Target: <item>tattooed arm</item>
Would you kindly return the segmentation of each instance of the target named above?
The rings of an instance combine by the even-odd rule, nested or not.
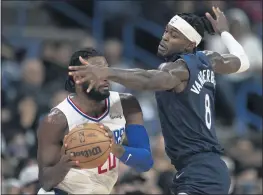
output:
[[[240,68],[241,64],[239,58],[231,54],[222,54],[222,55],[216,52],[210,51],[204,51],[204,52],[209,59],[213,68],[213,69],[216,73],[223,74],[229,74],[238,72],[238,71]]]
[[[39,178],[41,186],[45,191],[49,191],[62,181],[70,169],[71,167],[75,167],[75,162],[70,160],[70,153],[66,154],[64,153],[62,145],[63,145],[63,139],[65,135],[68,131],[68,127],[66,117],[61,111],[57,109],[53,109],[41,122],[38,128],[37,135],[38,141],[38,145],[37,158],[39,169]]]
[[[186,81],[188,81],[189,73],[185,63],[183,60],[178,60],[175,62],[171,62],[165,63],[160,66],[158,70],[131,69],[122,69],[105,67],[93,66],[90,65],[86,66],[73,66],[69,68],[76,71],[70,72],[70,75],[75,76],[81,78],[79,81],[80,83],[92,80],[96,78],[99,79],[107,79],[121,84],[129,88],[137,90],[150,90],[154,91],[169,90],[173,89],[177,90],[180,85]],[[82,61],[83,65],[88,62]]]

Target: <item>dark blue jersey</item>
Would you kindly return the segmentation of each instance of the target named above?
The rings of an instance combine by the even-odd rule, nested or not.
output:
[[[179,56],[186,62],[188,68],[190,77],[187,86],[182,93],[178,93],[167,91],[156,92],[156,97],[161,125],[164,138],[166,151],[175,167],[178,162],[184,158],[197,153],[206,152],[211,152],[222,153],[223,150],[218,142],[216,135],[214,122],[215,118],[214,104],[215,100],[215,75],[212,69],[212,67],[206,55],[201,52],[197,52],[194,54],[188,54]]]

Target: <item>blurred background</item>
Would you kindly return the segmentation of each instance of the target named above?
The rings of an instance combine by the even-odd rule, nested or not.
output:
[[[158,44],[165,27],[171,17],[178,13],[189,12],[202,16],[207,11],[211,12],[211,5],[219,6],[223,10],[229,21],[231,33],[245,49],[251,64],[250,70],[241,74],[225,76],[217,75],[216,114],[217,134],[226,152],[223,158],[227,164],[232,177],[231,194],[262,194],[262,56],[262,1],[153,1],[97,1],[93,0],[81,1],[76,0],[50,1],[2,1],[1,12],[2,16],[1,71],[1,119],[2,123],[1,144],[1,171],[2,193],[9,194],[35,194],[38,187],[38,170],[36,162],[36,153],[37,149],[36,130],[39,122],[46,113],[66,97],[67,93],[64,89],[64,82],[67,75],[67,66],[71,55],[75,50],[85,47],[94,47],[104,53],[111,67],[128,68],[140,68],[149,69],[156,68],[162,61],[156,57]],[[139,100],[142,107],[146,126],[151,137],[151,144],[155,162],[154,168],[146,173],[138,174],[124,165],[120,165],[119,179],[112,193],[117,194],[141,193],[156,194],[164,193],[169,194],[168,189],[175,171],[164,151],[163,142],[155,101],[153,93],[132,91],[116,83],[112,83],[112,90],[133,93]],[[199,49],[206,49],[224,53],[228,52],[218,36],[206,36]]]

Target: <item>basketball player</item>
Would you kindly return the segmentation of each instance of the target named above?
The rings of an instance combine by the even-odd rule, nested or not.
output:
[[[133,69],[127,70],[112,68],[97,68],[81,59],[82,63],[88,65],[79,67],[70,67],[70,69],[75,71],[68,74],[81,77],[76,81],[80,83],[86,80],[92,80],[96,84],[96,79],[102,77],[119,83],[131,88],[139,90],[149,90],[156,91],[156,97],[163,134],[165,142],[165,149],[172,163],[178,171],[174,179],[172,190],[174,194],[227,194],[230,186],[230,180],[228,170],[225,164],[220,157],[223,151],[217,139],[215,131],[214,105],[215,93],[215,73],[224,74],[238,73],[246,71],[250,65],[247,57],[242,47],[233,37],[228,31],[227,21],[223,13],[217,8],[212,7],[217,19],[214,19],[208,12],[205,17],[199,17],[193,14],[182,14],[174,16],[169,22],[166,27],[158,48],[158,54],[166,60],[166,63],[161,64],[158,70],[149,70]],[[223,42],[229,50],[230,54],[221,55],[211,51],[197,51],[197,47],[204,36],[205,31],[213,35],[215,31],[220,33]]]
[[[135,97],[129,94],[120,94],[116,92],[109,91],[109,84],[107,80],[102,79],[91,89],[90,93],[85,92],[89,86],[88,82],[78,85],[75,84],[76,77],[69,77],[66,83],[66,88],[71,94],[62,102],[54,108],[50,112],[41,123],[38,130],[38,151],[39,177],[42,188],[38,194],[48,193],[55,194],[57,192],[61,193],[80,194],[110,194],[111,191],[118,178],[118,168],[119,160],[129,166],[140,172],[148,171],[152,167],[153,163],[148,136],[143,124],[143,117],[140,105]],[[110,155],[105,163],[97,168],[91,169],[78,169],[78,161],[71,160],[71,154],[66,154],[62,146],[64,136],[74,127],[84,123],[99,123],[109,137],[113,138],[116,143],[113,142]],[[92,48],[76,51],[71,58],[70,65],[80,65],[79,56],[82,56],[91,63],[103,67],[108,65],[104,57]],[[121,144],[122,138],[124,131],[129,145],[125,146]],[[68,143],[64,143],[65,149]]]

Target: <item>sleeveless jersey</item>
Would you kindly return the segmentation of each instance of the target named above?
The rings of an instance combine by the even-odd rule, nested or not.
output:
[[[206,152],[213,152],[220,153],[223,151],[217,139],[214,124],[214,117],[215,85],[216,85],[214,72],[213,72],[211,64],[205,54],[201,52],[197,52],[194,54],[181,55],[180,58],[186,62],[190,77],[187,85],[183,92],[179,93],[168,91],[155,92],[161,125],[165,143],[165,150],[171,161],[176,167],[183,163],[183,159],[197,153]]]
[[[97,168],[91,169],[81,169],[81,170],[72,168],[61,183],[56,187],[67,192],[70,194],[110,194],[111,191],[117,180],[118,176],[118,169],[119,161],[111,152],[108,160],[101,166]],[[105,112],[98,118],[94,118],[89,116],[83,112],[75,105],[71,99],[71,96],[69,96],[55,108],[57,108],[63,112],[67,119],[69,130],[81,124],[86,123],[93,123],[98,122],[102,123],[107,126],[112,130],[115,137],[116,142],[120,143],[122,135],[123,135],[125,128],[126,121],[124,117],[120,98],[119,93],[110,91],[110,97],[105,100],[107,107]]]

